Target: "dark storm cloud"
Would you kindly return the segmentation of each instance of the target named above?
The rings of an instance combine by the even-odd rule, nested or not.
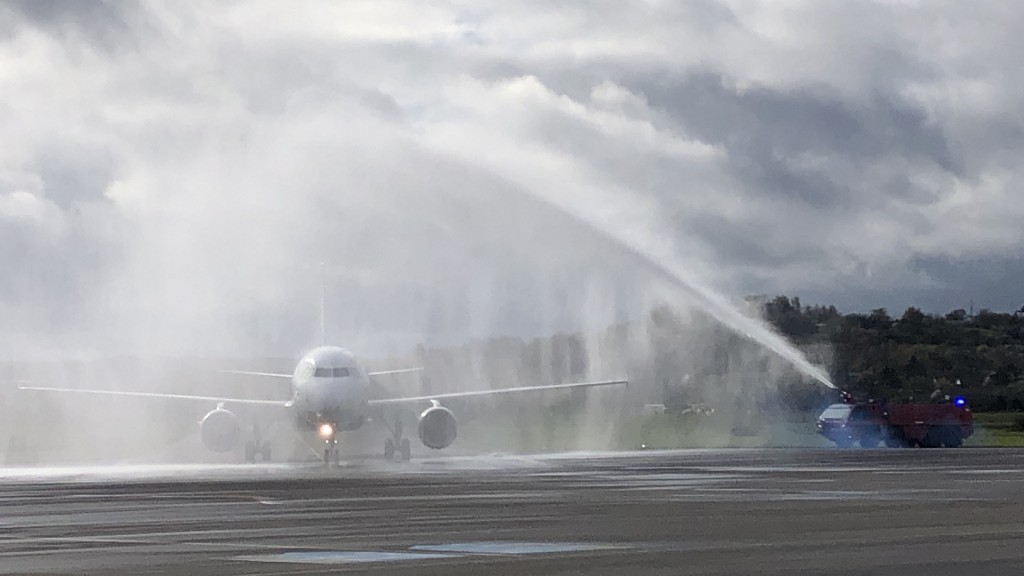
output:
[[[951,94],[963,89],[966,82],[933,52],[914,50],[901,42],[877,43],[865,51],[866,83],[851,91],[849,86],[832,86],[829,78],[799,82],[754,83],[720,63],[682,67],[673,62],[634,62],[611,53],[604,60],[590,59],[580,67],[538,71],[545,84],[574,99],[585,102],[588,88],[608,78],[645,101],[661,124],[682,137],[691,137],[724,149],[725,169],[740,185],[752,209],[763,209],[754,225],[747,216],[676,218],[684,246],[688,235],[699,236],[725,269],[782,261],[807,263],[807,278],[788,281],[738,272],[737,283],[757,291],[758,285],[791,292],[815,291],[824,277],[811,271],[829,268],[838,242],[842,253],[853,253],[878,245],[878,254],[857,258],[856,270],[889,269],[884,260],[912,258],[966,244],[979,245],[971,236],[986,234],[987,226],[979,222],[973,229],[949,225],[948,218],[976,218],[979,211],[998,220],[999,204],[1018,214],[1010,182],[1003,201],[980,199],[963,209],[949,208],[963,203],[957,182],[977,186],[1021,148],[1019,117],[1004,108],[966,106],[936,109],[936,102],[920,99],[917,85]],[[870,275],[842,279],[831,295],[858,308],[871,308],[871,299],[886,289],[908,293],[916,281],[901,273],[889,277]],[[663,187],[659,194],[684,214],[692,201],[687,180],[680,179],[674,189]],[[997,90],[998,83],[1012,81],[1001,70],[990,77],[994,84],[974,79],[970,90]],[[937,303],[942,289],[930,287],[916,292],[927,302]],[[1006,282],[990,275],[976,287],[983,292]],[[852,236],[829,238],[829,228],[853,231]],[[595,164],[595,170],[615,167],[615,159]],[[987,272],[964,265],[963,276]],[[794,230],[805,230],[802,241],[793,242]],[[757,235],[758,227],[776,230],[775,234]],[[1001,231],[1000,241],[1021,242]],[[779,61],[781,69],[804,63]],[[898,239],[898,244],[883,248],[880,243]],[[1006,302],[996,288],[992,299]],[[860,297],[850,296],[861,281]],[[814,60],[819,55],[811,51],[802,57]],[[666,172],[647,177],[648,184]],[[834,47],[822,45],[822,53]]]
[[[70,41],[83,40],[98,47],[114,49],[141,32],[140,26],[144,25],[146,11],[141,3],[133,2],[121,2],[113,0],[8,0],[0,9],[0,14],[6,11],[11,22],[20,22]]]
[[[976,310],[986,308],[1003,311],[1015,311],[1024,307],[1024,257],[1019,256],[993,255],[988,257],[967,260],[944,256],[917,256],[912,262],[913,267],[934,279],[938,286],[932,291],[921,291],[922,300],[930,300],[941,306],[939,311],[966,308],[973,302]]]
[[[733,169],[751,188],[751,192],[794,196],[796,201],[825,209],[832,209],[845,204],[859,204],[863,199],[851,198],[852,191],[825,172],[792,166],[790,159],[804,153],[841,158],[846,162],[864,164],[894,156],[910,160],[931,162],[953,173],[958,172],[957,163],[951,157],[946,137],[940,128],[930,123],[923,111],[894,97],[877,96],[864,104],[848,102],[824,89],[793,87],[783,91],[767,87],[738,90],[733,79],[716,74],[704,72],[684,77],[636,78],[630,83],[657,109],[665,111],[682,132],[693,135],[703,141],[724,146]]]
[[[719,261],[728,262],[738,267],[749,267],[768,268],[821,259],[827,257],[822,248],[810,243],[794,246],[787,242],[779,242],[775,236],[779,234],[778,228],[754,221],[746,222],[735,222],[720,216],[704,215],[687,221],[685,225],[706,243]]]
[[[751,134],[748,141],[731,143],[727,148],[729,153],[728,160],[733,174],[746,184],[753,194],[762,194],[778,196],[822,210],[833,210],[856,202],[848,188],[832,180],[829,174],[816,170],[805,170],[790,165],[784,152],[777,150],[774,137],[766,137],[762,134]]]

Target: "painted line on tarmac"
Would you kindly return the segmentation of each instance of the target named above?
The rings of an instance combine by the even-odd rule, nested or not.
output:
[[[409,549],[420,551],[461,553],[479,555],[519,555],[564,553],[626,549],[627,547],[615,545],[573,542],[557,543],[519,542],[468,542],[439,545],[421,545],[413,546]]]
[[[568,542],[471,542],[429,545],[417,545],[409,547],[409,551],[385,551],[349,550],[289,552],[265,555],[246,555],[233,557],[232,560],[252,562],[297,564],[357,564],[467,558],[487,556],[523,556],[543,554],[561,554],[632,549],[627,546],[598,543]]]
[[[433,553],[399,552],[353,551],[323,551],[319,552],[289,552],[273,555],[249,556],[240,556],[232,559],[253,562],[303,564],[348,564],[430,560],[435,559],[458,558],[462,555]]]

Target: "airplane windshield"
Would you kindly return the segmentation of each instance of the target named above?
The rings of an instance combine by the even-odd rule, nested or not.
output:
[[[336,378],[347,377],[351,374],[348,368],[334,368],[318,367],[315,371],[314,376],[318,378]]]

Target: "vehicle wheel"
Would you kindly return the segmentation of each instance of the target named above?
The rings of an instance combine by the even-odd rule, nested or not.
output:
[[[962,446],[963,440],[960,430],[955,427],[948,427],[945,432],[943,441],[943,445],[948,448],[958,448]]]
[[[859,443],[861,447],[866,448],[875,448],[878,446],[879,440],[877,436],[871,435],[864,435],[859,439]]]
[[[401,459],[408,462],[411,458],[411,447],[410,442],[408,438],[403,438],[400,444],[400,451]]]
[[[894,428],[887,428],[884,432],[884,441],[886,446],[890,448],[899,448],[907,446],[907,443],[904,439],[901,430]]]
[[[928,448],[936,448],[942,446],[942,437],[943,435],[941,431],[938,427],[930,427],[925,437],[921,442],[921,446]]]
[[[852,445],[852,440],[848,438],[840,438],[834,440],[837,447],[843,449],[850,448]]]
[[[393,439],[388,438],[385,442],[384,454],[386,459],[390,460],[393,459],[395,452],[395,444]]]
[[[247,463],[255,463],[256,454],[257,450],[254,441],[250,441],[246,443],[245,450],[245,459]]]

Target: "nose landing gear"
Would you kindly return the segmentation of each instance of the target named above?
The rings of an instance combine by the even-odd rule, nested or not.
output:
[[[324,466],[329,466],[333,464],[337,466],[340,462],[340,455],[336,436],[325,440],[325,445],[323,459]]]

